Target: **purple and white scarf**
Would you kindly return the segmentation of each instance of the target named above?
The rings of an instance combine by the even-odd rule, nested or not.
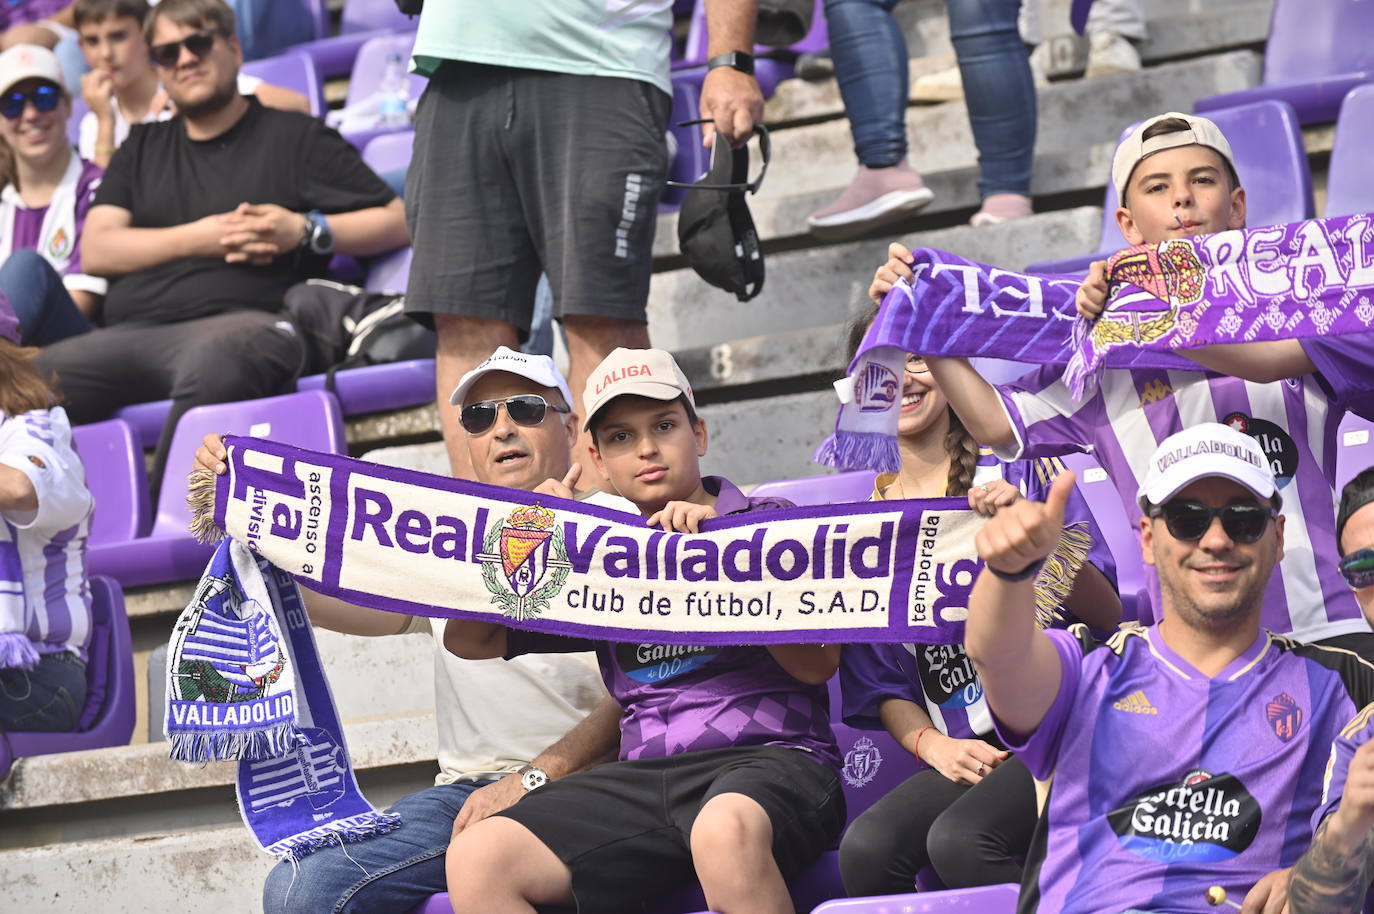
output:
[[[39,662],[39,654],[28,634],[30,627],[29,610],[25,595],[23,565],[17,542],[17,533],[12,524],[0,518],[0,669],[15,668],[31,668]]]
[[[1103,369],[1134,368],[1197,369],[1197,364],[1174,351],[1215,345],[1367,332],[1374,328],[1374,216],[1360,215],[1219,233],[1129,248],[1109,258],[1107,310],[1093,323],[1077,318],[1073,304],[1079,278],[1014,273],[933,250],[914,251],[914,282],[902,281],[887,294],[845,378],[835,384],[842,403],[835,430],[814,457],[829,466],[896,471],[900,464],[895,439],[905,353],[957,357],[991,357],[1035,364],[1065,365],[1065,381],[1076,396],[1083,396]]]

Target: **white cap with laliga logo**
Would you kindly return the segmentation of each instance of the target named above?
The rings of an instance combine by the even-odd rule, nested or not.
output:
[[[1276,491],[1275,479],[1268,460],[1258,442],[1252,437],[1229,426],[1218,423],[1204,423],[1184,429],[1166,438],[1152,454],[1146,474],[1138,493],[1138,501],[1143,512],[1150,505],[1161,505],[1179,491],[1198,479],[1215,476],[1228,478],[1244,486],[1261,498],[1270,499]]]
[[[557,389],[563,397],[565,405],[570,409],[574,408],[573,398],[565,379],[549,356],[528,354],[501,346],[476,367],[463,376],[450,398],[450,404],[461,406],[468,391],[485,374],[495,371],[504,372],[522,377],[544,387]]]
[[[1168,112],[1142,122],[1121,141],[1114,154],[1112,166],[1112,178],[1119,200],[1125,200],[1128,184],[1135,167],[1139,162],[1156,153],[1173,148],[1191,145],[1205,146],[1218,152],[1234,170],[1235,161],[1229,142],[1218,126],[1208,118],[1176,112]],[[1141,138],[1144,132],[1156,123],[1168,119],[1177,119],[1188,124],[1188,129],[1155,136],[1147,140]]]

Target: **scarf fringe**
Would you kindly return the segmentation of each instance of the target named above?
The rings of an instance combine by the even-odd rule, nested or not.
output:
[[[308,744],[308,740],[295,724],[285,722],[256,730],[214,731],[210,732],[181,730],[167,733],[170,746],[169,757],[174,760],[196,763],[216,761],[248,761],[269,760],[286,755],[295,747]]]
[[[1064,619],[1064,606],[1073,589],[1077,573],[1088,559],[1093,540],[1086,523],[1078,522],[1066,526],[1054,550],[1047,558],[1035,581],[1036,621],[1041,628],[1047,628]]]
[[[40,656],[30,639],[22,633],[18,632],[0,633],[0,669],[31,669],[39,663]]]
[[[900,453],[895,437],[882,433],[845,431],[837,429],[820,447],[813,457],[814,462],[844,470],[870,469],[879,472],[899,472],[901,467]]]
[[[215,500],[217,476],[205,470],[197,470],[191,474],[187,500],[191,515],[189,528],[193,537],[200,543],[211,544],[223,539],[226,534],[215,525]]]
[[[394,831],[402,825],[401,816],[392,813],[372,812],[328,823],[309,834],[296,836],[278,843],[266,850],[282,859],[299,862],[303,858],[322,848],[333,847],[365,840]]]

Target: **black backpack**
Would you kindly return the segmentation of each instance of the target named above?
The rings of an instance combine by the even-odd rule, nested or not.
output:
[[[305,349],[305,362],[301,374],[327,373],[326,390],[334,390],[334,374],[340,370],[377,364],[435,357],[436,339],[433,331],[417,323],[404,313],[405,299],[403,294],[370,292],[359,287],[320,279],[312,279],[291,287],[285,297],[285,311],[296,327]]]
[[[409,16],[416,16],[421,14],[423,5],[423,0],[394,0],[400,12]]]

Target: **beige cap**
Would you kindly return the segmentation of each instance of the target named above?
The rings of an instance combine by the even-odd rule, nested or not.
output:
[[[0,54],[0,93],[6,92],[19,82],[32,78],[42,79],[55,84],[60,88],[64,87],[63,75],[57,58],[52,51],[44,47],[28,44],[18,44]]]
[[[587,416],[584,428],[589,429],[594,416],[613,399],[625,395],[634,395],[666,401],[685,395],[693,413],[696,407],[690,384],[670,353],[656,349],[629,349],[621,347],[616,349],[594,369],[588,379],[584,394],[584,400]]]
[[[1127,186],[1136,165],[1149,156],[1168,149],[1191,145],[1201,145],[1215,150],[1235,169],[1234,157],[1228,140],[1217,125],[1207,118],[1176,112],[1169,112],[1146,120],[1132,130],[1116,149],[1112,166],[1112,178],[1119,200],[1125,200]],[[1156,123],[1168,119],[1178,119],[1188,123],[1189,129],[1156,136],[1146,140],[1140,139],[1145,131]]]

